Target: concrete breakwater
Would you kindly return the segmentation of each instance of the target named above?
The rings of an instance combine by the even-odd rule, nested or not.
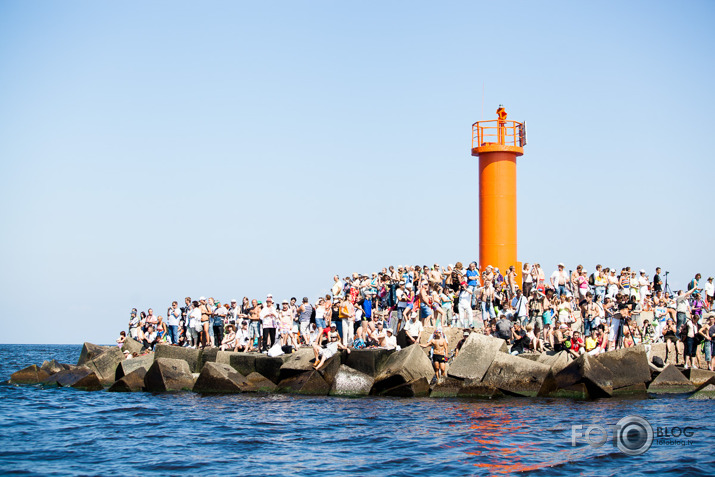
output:
[[[320,370],[313,369],[314,357],[312,348],[302,348],[291,354],[275,357],[254,353],[226,352],[213,348],[199,350],[158,344],[155,351],[127,359],[117,346],[106,347],[85,343],[76,366],[46,360],[41,366],[32,365],[14,373],[8,382],[15,384],[70,387],[88,391],[103,390],[123,392],[161,392],[192,391],[200,393],[234,393],[251,392],[346,396],[449,397],[497,398],[505,395],[527,397],[555,397],[590,399],[629,395],[649,395],[665,393],[689,393],[691,398],[715,399],[715,372],[695,369],[683,370],[670,363],[661,368],[652,363],[654,357],[665,357],[664,344],[644,345],[612,351],[595,356],[583,355],[574,359],[566,353],[510,355],[505,341],[472,332],[448,367],[447,378],[440,382],[434,382],[434,369],[426,351],[416,344],[399,350],[371,349],[343,351],[330,358]],[[142,344],[128,339],[122,347],[132,353],[142,353]],[[429,338],[427,331],[421,342]]]

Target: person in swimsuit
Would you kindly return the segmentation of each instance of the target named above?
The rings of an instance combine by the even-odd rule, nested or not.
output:
[[[446,365],[448,358],[448,350],[447,341],[442,336],[441,331],[438,329],[434,331],[433,338],[429,340],[426,344],[420,346],[424,348],[431,347],[433,348],[433,363],[435,371],[435,378],[437,383],[440,383],[444,378],[446,374]]]

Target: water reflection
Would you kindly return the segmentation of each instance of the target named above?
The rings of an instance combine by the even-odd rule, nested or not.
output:
[[[550,409],[549,403],[529,400],[517,399],[498,402],[492,401],[457,403],[450,411],[454,412],[453,427],[467,431],[468,437],[448,447],[460,447],[467,456],[467,461],[487,474],[492,475],[517,473],[563,464],[584,457],[584,452],[579,449],[566,449],[563,444],[570,445],[570,437],[565,428],[570,432],[570,426],[562,426],[558,424],[558,409]],[[550,428],[544,424],[553,421],[544,419],[544,414],[555,414],[557,427]],[[565,442],[559,446],[554,446],[555,434],[557,440],[561,439]]]

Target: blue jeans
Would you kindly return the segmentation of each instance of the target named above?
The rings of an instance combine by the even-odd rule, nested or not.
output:
[[[558,285],[556,289],[556,295],[559,297],[566,294],[567,293],[565,285]]]
[[[261,334],[260,321],[252,320],[249,323],[249,335],[250,339],[259,338],[261,337]]]
[[[177,325],[169,325],[168,328],[168,334],[172,344],[178,344],[179,336],[179,330]]]
[[[331,319],[331,323],[335,323],[336,325],[336,330],[341,338],[344,338],[344,334],[342,319],[338,318],[340,317],[335,317],[335,319]]]
[[[488,305],[486,301],[482,301],[481,304],[482,317],[483,321],[487,322],[487,315],[491,318],[496,318],[496,316],[493,305],[491,302]]]
[[[584,336],[590,336],[593,324],[593,320],[585,319],[584,322]]]
[[[475,309],[477,304],[477,297],[475,292],[476,290],[476,286],[469,286],[466,288],[472,292],[471,299],[471,305],[472,309]]]
[[[605,296],[606,292],[606,287],[604,286],[596,286],[595,289],[595,295],[597,296],[601,296],[602,300]]]
[[[712,354],[713,342],[711,341],[705,341],[704,348],[705,361],[709,364],[709,363],[712,358]]]
[[[318,329],[323,329],[326,327],[326,323],[324,319],[322,318],[316,318],[316,325]]]

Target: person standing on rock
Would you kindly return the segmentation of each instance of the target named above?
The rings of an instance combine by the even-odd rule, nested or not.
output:
[[[279,327],[281,343],[284,346],[288,345],[289,341],[291,342],[293,347],[297,349],[299,346],[292,333],[293,319],[293,311],[290,309],[288,300],[283,300],[282,304],[282,308],[279,314]]]
[[[473,320],[472,299],[473,293],[472,289],[468,286],[466,281],[463,281],[460,285],[458,297],[458,314],[459,326],[463,328],[473,328]]]
[[[447,341],[442,336],[441,330],[435,330],[432,338],[425,345],[419,345],[423,348],[433,347],[433,352],[432,359],[435,372],[435,379],[438,384],[443,380],[446,374],[446,364],[448,360],[448,348]]]
[[[266,303],[260,314],[262,325],[263,334],[262,347],[262,351],[266,352],[275,344],[276,328],[276,323],[278,320],[278,313],[273,304],[273,297],[269,294],[266,299]]]
[[[134,307],[131,311],[128,329],[129,329],[129,334],[131,338],[136,339],[138,338],[138,331],[140,324],[140,320],[137,314],[137,309]]]
[[[568,275],[565,270],[565,266],[563,263],[559,263],[556,271],[553,272],[550,278],[551,285],[555,292],[556,296],[560,298],[561,296],[566,294],[567,292]]]
[[[308,337],[309,333],[310,321],[313,309],[312,305],[310,305],[308,297],[304,297],[301,304],[298,308],[299,321],[300,325],[300,334],[302,338],[305,342],[305,344],[309,344]]]
[[[467,283],[467,286],[471,292],[470,296],[471,300],[470,305],[472,309],[475,309],[477,303],[476,300],[476,292],[480,285],[479,278],[479,271],[477,268],[477,263],[473,261],[469,265],[466,271],[465,275]]]
[[[201,318],[202,312],[198,301],[193,301],[191,310],[189,311],[189,315],[187,323],[187,332],[186,336],[190,346],[198,349],[200,345],[201,330],[203,330],[203,326],[201,322]]]
[[[200,297],[199,302],[200,303],[199,308],[201,315],[201,325],[202,329],[200,337],[200,342],[202,348],[209,346],[209,335],[210,319],[212,315],[212,311],[208,305],[205,297]]]
[[[179,319],[181,315],[181,312],[178,306],[178,302],[173,300],[171,307],[167,311],[167,316],[168,334],[170,341],[171,345],[178,345],[179,339]]]

